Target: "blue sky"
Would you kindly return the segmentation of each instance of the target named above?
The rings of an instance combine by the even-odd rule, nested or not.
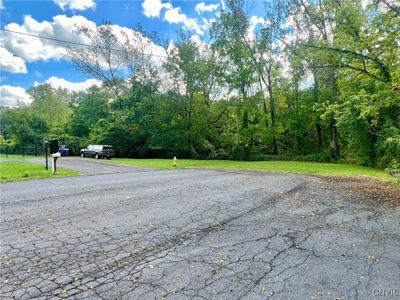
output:
[[[191,30],[200,39],[205,39],[210,24],[225,4],[223,0],[209,1],[195,1],[185,0],[179,1],[157,0],[116,1],[90,0],[50,0],[44,1],[0,0],[0,24],[3,29],[78,42],[84,41],[73,32],[76,24],[95,26],[107,21],[124,29],[133,28],[140,23],[146,32],[157,32],[158,36],[164,40],[173,41],[178,30],[182,28]],[[1,31],[0,42],[0,63],[1,71],[0,88],[2,105],[6,105],[15,98],[20,97],[19,101],[30,102],[23,90],[39,83],[49,83],[54,87],[68,88],[72,90],[82,90],[95,81],[87,81],[89,78],[75,70],[72,64],[64,58],[64,44],[53,42],[9,32]],[[247,8],[253,15],[257,15],[261,1],[253,1],[246,4]]]

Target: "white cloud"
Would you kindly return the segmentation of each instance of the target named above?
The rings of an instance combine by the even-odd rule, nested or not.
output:
[[[205,44],[198,35],[194,35],[193,36],[192,35],[190,39],[195,45],[199,46]]]
[[[95,4],[93,0],[52,0],[63,10],[64,10],[67,8],[73,10],[84,10],[90,8],[95,7]]]
[[[148,17],[159,17],[160,15],[160,13],[163,8],[170,9],[172,8],[172,5],[169,3],[162,3],[162,1],[160,0],[146,0],[142,3],[143,13],[144,15]]]
[[[314,78],[310,70],[307,70],[305,75],[303,77],[300,82],[300,88],[304,89],[312,87],[314,83]]]
[[[76,16],[68,17],[64,15],[60,15],[53,17],[53,22],[46,21],[38,22],[29,15],[24,17],[24,22],[20,25],[15,23],[11,23],[5,26],[5,29],[14,31],[24,33],[42,36],[80,43],[87,43],[87,39],[77,34],[75,25],[84,26],[91,28],[95,28],[96,24],[82,16]],[[20,57],[26,62],[30,62],[40,60],[59,59],[63,58],[66,53],[66,44],[55,41],[37,38],[37,37],[28,36],[10,32],[3,32],[0,40],[0,44],[13,54]]]
[[[166,58],[166,52],[164,48],[156,44],[149,38],[144,36],[140,33],[128,28],[119,26],[117,25],[113,25],[114,32],[117,37],[121,42],[125,42],[128,37],[130,47],[132,51],[141,54],[136,61],[140,63],[147,64],[147,60],[153,67],[161,68]]]
[[[196,12],[199,14],[203,13],[204,12],[211,12],[219,8],[219,4],[213,4],[207,5],[203,2],[200,3],[198,3],[195,7]]]
[[[361,5],[363,9],[365,9],[374,2],[371,0],[361,0]]]
[[[175,7],[177,8],[172,8],[167,10],[164,15],[164,19],[168,22],[172,24],[177,24],[182,23],[187,29],[191,30],[200,35],[204,35],[204,33],[201,29],[199,25],[197,23],[195,19],[189,18],[185,15],[186,14],[181,13],[181,8],[179,7]]]
[[[94,85],[99,87],[102,85],[101,81],[94,79],[87,79],[86,81],[80,82],[72,82],[65,80],[65,79],[52,76],[47,80],[43,83],[49,84],[52,88],[56,89],[61,88],[61,89],[65,89],[76,92],[84,91]],[[35,83],[36,86],[39,83]]]
[[[249,26],[248,30],[247,37],[250,41],[253,41],[255,39],[255,35],[254,32],[257,26],[260,25],[264,26],[268,23],[267,22],[263,17],[259,17],[252,15],[249,21]]]
[[[267,24],[265,19],[262,17],[258,17],[253,15],[250,19],[250,23],[249,28],[250,26],[251,31],[255,31],[254,30],[258,24],[263,25],[263,26]]]
[[[195,33],[200,35],[204,35],[204,33],[198,24],[195,19],[187,17],[187,15],[181,12],[181,8],[179,7],[174,8],[171,3],[168,2],[164,3],[160,0],[145,0],[142,4],[143,14],[148,17],[160,17],[162,9],[166,10],[164,14],[164,20],[171,24],[183,24],[185,28],[195,32]],[[211,11],[219,6],[219,4],[212,5],[206,6],[204,2],[196,5],[196,11],[200,11],[203,9],[207,11]]]
[[[76,25],[88,27],[93,30],[96,28],[96,24],[82,16],[76,16],[68,17],[64,15],[54,16],[52,21],[46,21],[38,22],[30,16],[25,16],[24,20],[22,24],[11,23],[5,26],[6,29],[24,33],[32,34],[52,38],[79,43],[88,44],[91,42],[85,37],[76,33]],[[0,38],[0,45],[15,56],[18,56],[26,62],[31,62],[41,60],[46,61],[52,59],[62,59],[65,57],[67,44],[49,40],[7,32],[4,32]],[[139,51],[160,56],[166,56],[165,50],[160,46],[156,45],[153,41],[139,33],[129,28],[116,25],[112,25],[114,32],[119,38],[121,42],[125,42],[125,37],[120,32],[124,32],[129,39],[132,47],[142,47]],[[153,61],[159,60],[159,57],[152,57]]]
[[[30,104],[33,100],[31,96],[27,93],[25,89],[21,87],[15,86],[6,85],[2,85],[1,87],[0,85],[0,106],[15,107],[19,107]]]
[[[0,47],[0,66],[1,70],[6,71],[12,73],[27,73],[27,69],[25,63],[23,59],[17,56],[15,56],[5,48],[4,47]]]
[[[7,63],[9,71],[13,66],[15,70],[24,71],[23,66],[27,63],[41,60],[46,61],[52,59],[65,59],[66,49],[67,44],[45,39],[12,33],[8,32],[4,32],[0,37],[0,49],[5,48],[2,51],[9,59],[5,60],[1,59],[1,64]],[[76,25],[87,27],[92,30],[96,29],[96,24],[82,16],[76,16],[68,17],[64,15],[54,16],[52,21],[46,21],[38,22],[30,16],[26,16],[22,24],[11,23],[6,26],[5,29],[31,34],[78,43],[89,44],[90,42],[86,37],[76,34]],[[125,44],[127,36],[132,50],[138,53],[144,53],[139,63],[149,63],[154,67],[161,68],[165,60],[166,53],[164,48],[156,44],[150,39],[135,31],[129,28],[116,25],[112,25],[113,31],[121,42]],[[62,86],[74,90],[84,88],[84,85],[69,85],[65,82],[52,78],[51,83],[55,86]],[[14,66],[9,61],[10,59],[14,59]],[[121,72],[128,72],[128,67]],[[19,64],[15,64],[16,60]],[[123,68],[128,66],[120,66]]]
[[[206,57],[210,55],[211,54],[210,49],[210,45],[206,43],[197,35],[193,35],[190,39],[196,46],[199,51],[200,55],[201,55],[204,57]]]

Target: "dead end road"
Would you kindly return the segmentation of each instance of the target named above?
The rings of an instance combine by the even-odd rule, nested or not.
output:
[[[1,299],[292,299],[400,299],[400,202],[398,190],[381,191],[375,180],[353,179],[253,172],[197,170],[180,170],[164,171],[118,166],[92,160],[71,158],[63,162],[70,168],[79,170],[86,175],[81,176],[7,183],[1,185],[0,261]]]

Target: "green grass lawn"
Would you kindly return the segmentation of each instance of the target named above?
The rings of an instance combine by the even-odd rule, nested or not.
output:
[[[331,175],[334,176],[372,176],[387,181],[395,181],[394,177],[388,174],[382,170],[354,165],[326,163],[307,162],[295,161],[258,161],[254,162],[240,161],[214,160],[194,160],[186,159],[178,160],[176,168],[172,164],[172,160],[164,159],[137,159],[115,158],[110,162],[114,163],[130,165],[149,168],[155,168],[164,170],[178,168],[195,168],[214,169],[237,170],[265,171],[272,172],[298,173],[305,174]]]
[[[39,164],[20,162],[0,162],[0,176],[1,174],[0,182],[6,182],[23,180],[32,179],[44,178],[64,176],[74,176],[80,174],[74,171],[63,169],[57,168],[57,175],[52,175],[51,167],[49,167],[49,170],[45,170],[44,166]]]

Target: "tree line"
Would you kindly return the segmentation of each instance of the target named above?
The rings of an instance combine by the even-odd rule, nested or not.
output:
[[[106,23],[92,30],[82,27],[77,30],[90,40],[90,47],[69,48],[67,56],[80,71],[102,81],[103,87],[93,87],[86,92],[74,93],[44,85],[30,88],[34,100],[30,106],[16,109],[2,109],[1,116],[3,138],[17,145],[38,145],[45,139],[57,137],[67,146],[76,151],[90,143],[114,145],[119,157],[185,157],[205,159],[260,160],[273,159],[295,159],[315,161],[341,161],[380,167],[400,167],[400,9],[394,0],[374,0],[365,8],[360,0],[324,0],[317,1],[295,0],[265,2],[265,18],[254,20],[246,11],[244,1],[229,1],[210,28],[207,42],[198,41],[190,32],[180,32],[173,48],[165,44],[165,58],[159,59],[150,53],[149,42],[157,39],[136,28],[136,38],[115,31],[112,24]]]

